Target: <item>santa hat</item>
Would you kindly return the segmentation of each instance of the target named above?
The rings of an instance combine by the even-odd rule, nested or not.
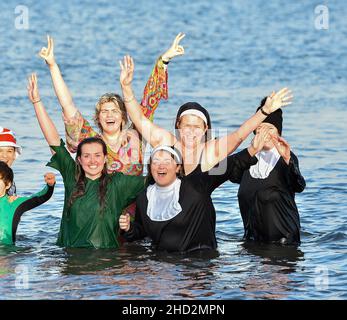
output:
[[[14,147],[16,152],[16,157],[21,154],[22,150],[22,148],[18,145],[17,144],[16,139],[14,133],[10,130],[6,128],[0,127],[0,147]]]

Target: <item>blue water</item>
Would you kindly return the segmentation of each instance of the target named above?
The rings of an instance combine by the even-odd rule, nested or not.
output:
[[[176,34],[181,31],[187,34],[183,42],[187,54],[169,64],[169,101],[161,103],[154,122],[168,129],[172,129],[176,111],[186,101],[198,101],[210,111],[214,128],[234,129],[252,114],[263,96],[284,86],[291,87],[296,101],[284,110],[284,135],[299,158],[301,170],[307,181],[307,189],[295,198],[301,215],[302,243],[298,248],[258,245],[249,246],[242,241],[243,229],[237,202],[237,186],[227,183],[214,192],[213,198],[217,211],[218,256],[165,256],[152,252],[148,241],[126,245],[118,251],[92,250],[66,250],[55,245],[63,203],[63,185],[60,177],[53,197],[48,203],[24,215],[18,230],[17,248],[0,248],[0,298],[5,299],[130,299],[347,299],[347,148],[346,144],[347,98],[346,91],[347,79],[347,7],[344,1],[227,1],[118,1],[23,1],[19,3],[29,8],[29,27],[23,31],[15,28],[17,1],[0,2],[0,125],[13,128],[25,152],[14,164],[15,180],[20,194],[29,194],[40,189],[50,152],[43,138],[26,94],[26,76],[37,71],[42,98],[62,135],[63,131],[60,108],[52,88],[48,69],[36,54],[46,42],[47,33],[55,38],[55,54],[77,105],[89,120],[98,97],[105,92],[120,91],[118,83],[119,71],[118,61],[125,53],[133,55],[136,65],[134,86],[138,99],[157,56],[165,51]],[[325,4],[329,10],[329,27],[326,31],[315,28],[315,6]]]

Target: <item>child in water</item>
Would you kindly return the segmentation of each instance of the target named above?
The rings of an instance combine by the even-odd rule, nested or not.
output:
[[[16,238],[16,233],[19,222],[23,213],[32,209],[42,204],[50,199],[53,193],[55,182],[55,175],[52,173],[45,174],[44,178],[47,185],[39,192],[27,197],[10,197],[8,194],[13,182],[13,170],[4,162],[0,161],[0,245],[14,245]]]

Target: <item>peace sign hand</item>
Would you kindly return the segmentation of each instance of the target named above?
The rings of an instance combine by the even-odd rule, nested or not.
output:
[[[166,62],[170,61],[173,58],[177,56],[184,55],[184,47],[180,45],[179,44],[181,40],[185,37],[185,34],[183,33],[179,33],[174,40],[171,46],[162,56],[162,60]]]

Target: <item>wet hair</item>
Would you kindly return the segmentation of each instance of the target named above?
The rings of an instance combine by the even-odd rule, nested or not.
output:
[[[146,183],[149,184],[154,184],[155,182],[155,181],[151,173],[152,156],[151,155],[149,163],[147,166],[147,172]],[[185,176],[183,161],[181,154],[179,150],[173,146],[170,147],[175,150],[178,154],[180,158],[181,160],[182,158],[182,163],[176,165],[180,165],[180,169],[178,173],[176,173],[177,178],[181,178]],[[170,153],[171,158],[176,161],[176,160],[173,154]],[[160,149],[159,151],[161,151]],[[163,151],[165,151],[164,149]]]
[[[205,129],[207,127],[207,131],[205,133],[204,137],[206,142],[210,140],[211,140],[211,122],[209,114],[207,110],[198,103],[196,102],[188,102],[184,104],[179,108],[179,109],[176,116],[175,127],[179,141],[180,139],[180,135],[178,129],[180,122],[181,114],[185,111],[190,109],[197,110],[203,113],[205,116],[207,120],[207,124],[204,122]]]
[[[10,184],[11,186],[13,183],[14,176],[13,171],[5,162],[1,161],[0,162],[0,179],[3,180],[4,184],[6,185]],[[7,195],[9,191],[9,188],[6,192]]]
[[[107,148],[105,142],[101,138],[97,137],[92,137],[84,139],[80,142],[77,149],[76,158],[76,171],[75,176],[76,184],[73,192],[70,198],[69,203],[70,208],[77,199],[85,194],[86,181],[85,177],[85,173],[78,159],[82,154],[82,147],[87,144],[96,143],[102,145],[103,153],[106,158],[107,154]],[[106,201],[107,186],[109,179],[107,172],[107,166],[105,162],[100,178],[99,189],[99,193],[100,213],[104,209]]]
[[[114,103],[116,107],[118,107],[121,113],[122,118],[122,122],[124,122],[124,127],[128,122],[128,118],[126,108],[123,99],[118,94],[112,93],[104,93],[99,99],[95,107],[95,113],[93,118],[95,123],[98,127],[101,133],[102,131],[103,133],[103,129],[99,121],[99,117],[102,105],[109,102],[113,102]],[[122,125],[121,126],[121,130],[124,129]]]

